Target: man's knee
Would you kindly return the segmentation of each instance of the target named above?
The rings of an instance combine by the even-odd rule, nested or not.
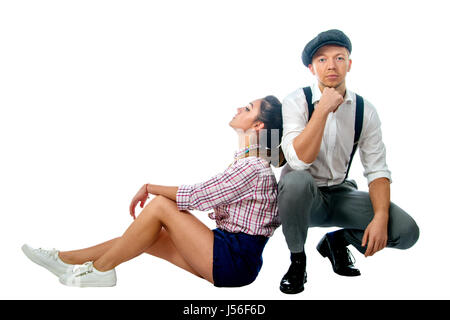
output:
[[[314,179],[308,171],[302,170],[295,170],[297,171],[292,171],[283,176],[280,180],[278,186],[280,195],[288,195],[286,196],[293,195],[298,196],[306,192],[315,193],[315,183]]]
[[[415,222],[416,221],[413,221],[409,223],[409,225],[404,227],[400,235],[400,239],[399,249],[408,249],[412,247],[418,240],[419,238],[420,232],[419,228]]]
[[[417,224],[408,214],[404,213],[404,218],[396,227],[396,232],[397,244],[394,246],[399,249],[408,249],[412,247],[418,240],[420,235],[420,230]]]

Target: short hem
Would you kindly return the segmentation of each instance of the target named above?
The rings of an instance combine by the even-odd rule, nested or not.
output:
[[[263,236],[255,236],[242,233],[233,233],[219,229],[214,229],[213,264],[213,284],[217,287],[240,287],[251,284],[256,278],[262,266],[262,253],[268,238]]]

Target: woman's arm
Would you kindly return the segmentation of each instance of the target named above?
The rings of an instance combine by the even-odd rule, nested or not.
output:
[[[251,197],[254,192],[254,186],[258,180],[259,170],[251,160],[246,161],[242,160],[235,163],[229,167],[222,173],[215,176],[204,182],[191,185],[180,185],[177,192],[177,205],[179,210],[193,210],[206,211],[223,205],[227,205],[236,202],[242,201]]]
[[[146,189],[148,194],[159,195],[161,195],[174,201],[176,201],[176,196],[178,189],[178,187],[174,186],[167,186],[155,185],[147,183],[146,185]]]
[[[143,208],[145,203],[147,200],[149,194],[162,195],[171,200],[176,201],[176,196],[178,187],[170,187],[154,185],[148,184],[144,184],[139,190],[132,200],[129,208],[130,214],[136,220],[135,211],[136,206],[140,203],[140,207]]]
[[[221,205],[243,200],[251,196],[253,192],[253,187],[258,178],[258,170],[253,163],[241,161],[232,165],[223,173],[217,175],[205,182],[192,185],[182,185],[179,187],[155,185],[148,183],[142,186],[131,202],[130,207],[130,215],[135,219],[135,209],[139,202],[142,209],[150,194],[157,195],[161,195],[176,202],[179,210],[196,210],[205,211]]]

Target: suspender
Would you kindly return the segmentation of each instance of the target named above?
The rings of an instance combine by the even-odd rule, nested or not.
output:
[[[354,155],[358,146],[359,139],[361,134],[363,122],[364,108],[364,102],[362,97],[356,94],[356,104],[355,125],[355,132],[353,149],[350,158],[346,174],[344,181],[347,179],[348,175],[353,158]]]
[[[309,113],[308,122],[311,118],[312,114],[314,110],[314,106],[312,102],[312,92],[311,87],[304,87],[303,89],[306,99],[308,106],[308,111]]]
[[[364,101],[362,97],[356,94],[356,107],[355,122],[354,131],[355,131],[353,148],[351,153],[349,162],[344,181],[347,179],[350,168],[353,158],[358,146],[358,144],[362,129],[364,113]],[[308,111],[309,113],[308,122],[311,118],[312,114],[314,110],[314,106],[312,102],[312,91],[310,87],[304,87],[303,89],[306,99],[308,106]]]

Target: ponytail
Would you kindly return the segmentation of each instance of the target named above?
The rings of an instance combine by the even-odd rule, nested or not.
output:
[[[264,129],[260,131],[259,140],[262,149],[267,151],[268,160],[273,166],[278,168],[284,165],[286,162],[281,146],[281,142],[283,133],[282,114],[281,109],[281,103],[275,96],[269,95],[262,99],[261,100],[261,105],[259,115],[256,119],[264,123]]]

